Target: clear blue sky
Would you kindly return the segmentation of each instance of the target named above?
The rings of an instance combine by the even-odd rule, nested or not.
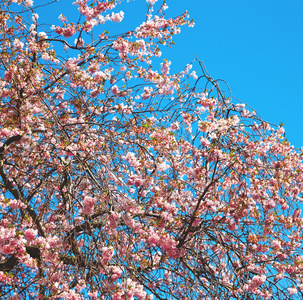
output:
[[[261,116],[265,120],[276,124],[285,123],[286,136],[290,142],[297,147],[303,146],[303,119],[302,115],[303,103],[303,97],[301,93],[303,86],[303,0],[229,0],[166,0],[168,7],[167,16],[176,16],[187,10],[195,21],[195,28],[183,28],[180,35],[175,37],[175,46],[162,51],[165,57],[172,61],[172,71],[178,72],[197,55],[199,59],[203,60],[210,74],[216,79],[220,78],[226,80],[231,88],[234,96],[252,106]],[[143,22],[146,9],[146,0],[133,0],[117,7],[114,11],[125,10],[125,17],[122,23],[116,25],[111,29],[115,32],[122,32],[133,29]],[[59,24],[57,17],[62,10],[68,16],[67,10],[71,8],[70,14],[76,8],[71,6],[72,0],[61,0],[52,7],[47,9],[47,16]],[[40,21],[44,20],[45,10],[40,15]],[[38,5],[38,0],[34,2]]]

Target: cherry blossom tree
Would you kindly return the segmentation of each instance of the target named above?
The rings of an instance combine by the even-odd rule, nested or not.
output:
[[[173,35],[180,33],[180,26],[193,26],[186,13],[174,18],[166,18],[166,2],[147,0],[146,21],[133,30],[115,36],[102,29],[106,22],[121,22],[124,14],[118,10],[120,1],[75,0],[79,13],[71,21],[61,14],[57,25],[46,26],[31,0],[3,0],[0,5],[0,37],[1,41],[0,66],[0,189],[0,292],[3,299],[236,299],[303,299],[303,285],[302,220],[300,206],[303,184],[302,152],[295,149],[285,140],[283,127],[272,125],[262,120],[258,114],[233,98],[225,81],[215,80],[209,75],[201,61],[196,60],[177,74],[170,74],[170,61],[160,58],[162,47],[173,44]]]

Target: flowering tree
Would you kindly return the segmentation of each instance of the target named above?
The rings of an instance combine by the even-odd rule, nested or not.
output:
[[[180,26],[194,24],[187,19],[187,13],[174,18],[165,18],[166,3],[147,0],[146,21],[133,31],[114,36],[101,30],[104,22],[121,22],[124,12],[114,12],[119,1],[99,1],[75,0],[79,14],[72,23],[62,14],[58,25],[46,28],[38,23],[38,16],[31,0],[3,0],[1,4],[0,129],[0,292],[3,299],[283,299],[303,299],[302,217],[299,205],[303,182],[302,153],[294,149],[283,137],[283,128],[267,124],[255,113],[236,101],[218,86],[222,83],[211,78],[201,61],[194,62],[200,73],[191,72],[191,64],[178,74],[170,74],[170,61],[164,59],[158,71],[150,65],[157,63],[161,55],[160,46],[172,44],[172,36],[180,32]]]

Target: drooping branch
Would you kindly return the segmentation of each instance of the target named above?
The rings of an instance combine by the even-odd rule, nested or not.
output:
[[[0,174],[2,178],[4,184],[7,190],[13,195],[16,200],[20,200],[22,202],[26,205],[26,209],[29,214],[32,218],[38,229],[40,235],[44,237],[45,236],[43,228],[37,215],[33,208],[23,199],[22,198],[19,192],[8,178],[8,177],[5,171],[4,164],[4,155],[5,147],[7,147],[14,142],[21,140],[22,136],[21,135],[17,135],[8,139],[0,149]]]

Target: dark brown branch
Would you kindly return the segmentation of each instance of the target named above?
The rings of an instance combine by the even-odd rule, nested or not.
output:
[[[231,165],[227,167],[223,174],[219,177],[215,179],[214,178],[216,168],[214,171],[211,181],[206,187],[201,196],[199,197],[198,202],[193,213],[192,214],[189,224],[187,228],[183,233],[179,239],[179,243],[178,243],[177,247],[180,248],[185,244],[185,241],[188,235],[191,231],[196,215],[202,201],[204,201],[204,197],[205,197],[210,187],[220,180],[219,179],[223,177],[227,172],[234,164],[233,162]]]
[[[8,258],[5,262],[1,263],[0,264],[0,271],[7,272],[9,272],[17,265],[18,261],[18,259],[14,256],[12,256]]]
[[[19,191],[14,187],[12,183],[8,178],[6,173],[5,172],[3,158],[5,147],[9,146],[12,143],[20,140],[22,137],[21,135],[17,135],[10,138],[4,143],[2,147],[0,147],[0,175],[7,190],[13,195],[16,200],[20,200],[27,205],[26,209],[29,214],[35,223],[37,227],[38,231],[41,236],[45,237],[45,235],[37,215],[33,208],[29,205],[28,204],[20,195]]]
[[[0,263],[0,271],[7,272],[9,272],[13,270],[13,269],[17,264],[19,260],[19,259],[12,255],[12,256],[8,258],[5,262]],[[37,247],[27,246],[26,249],[27,252],[32,258],[37,259],[40,261],[41,257],[40,249]]]

